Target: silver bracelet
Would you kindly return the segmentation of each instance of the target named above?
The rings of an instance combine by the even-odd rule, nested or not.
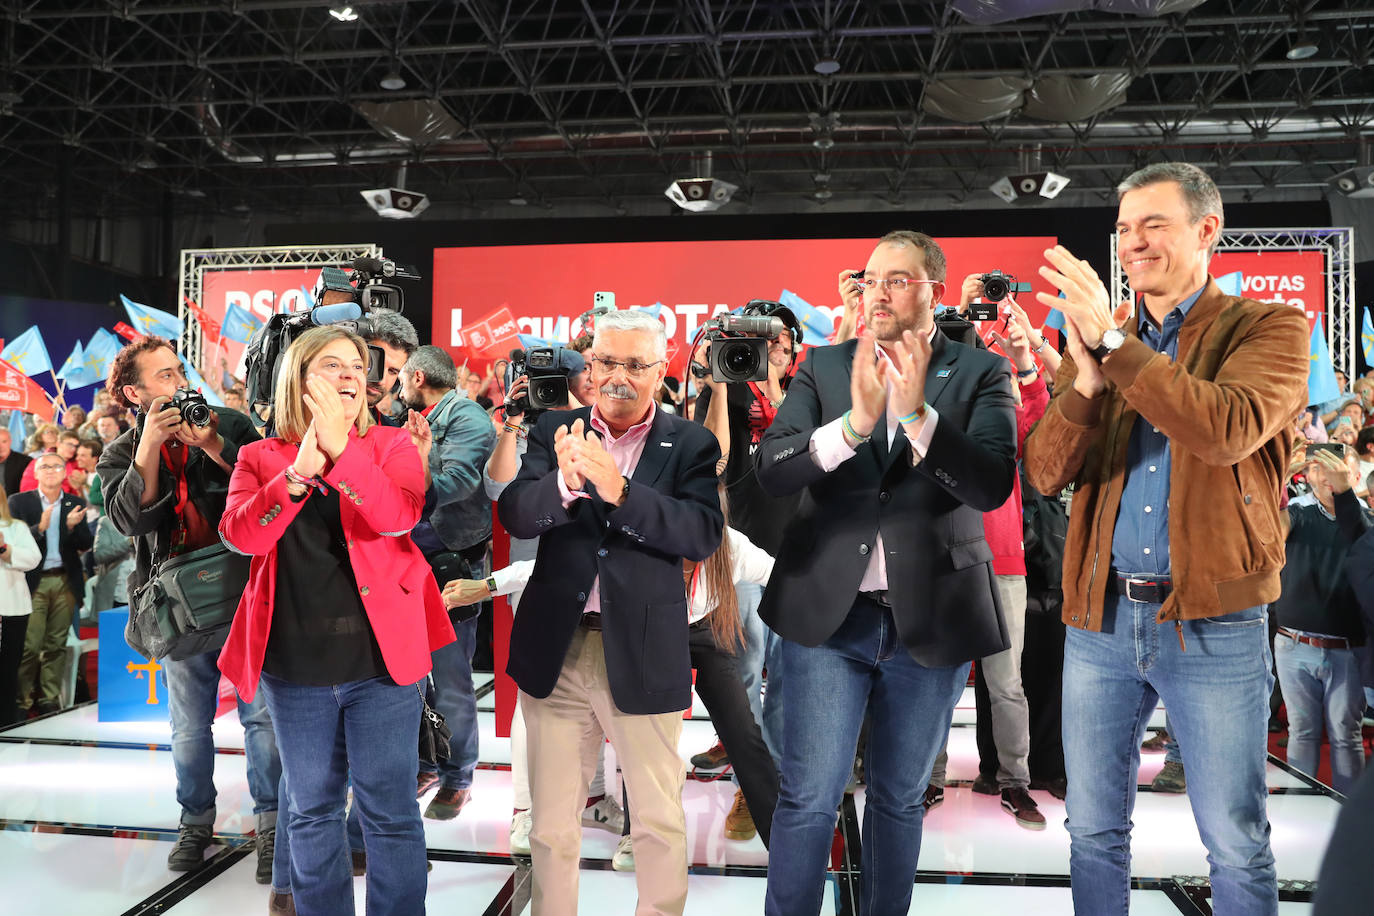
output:
[[[1031,348],[1031,353],[1039,353],[1043,350],[1047,343],[1047,339],[1042,332],[1042,338],[1041,343],[1037,346]]]

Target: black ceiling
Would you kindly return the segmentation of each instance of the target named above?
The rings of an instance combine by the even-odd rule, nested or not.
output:
[[[259,213],[299,219],[328,210],[368,215],[358,190],[394,183],[398,166],[408,162],[406,185],[429,194],[436,216],[668,212],[663,192],[670,179],[699,172],[709,151],[716,176],[741,186],[727,212],[775,212],[817,207],[860,209],[937,202],[997,205],[985,188],[997,178],[1036,161],[1073,179],[1061,203],[1101,204],[1124,173],[1152,158],[1183,158],[1207,166],[1231,198],[1262,200],[1323,195],[1329,177],[1360,159],[1360,134],[1374,116],[1374,5],[1321,0],[1114,0],[1117,7],[1190,9],[1156,16],[1102,11],[1113,1],[1011,0],[1006,7],[1086,8],[989,25],[961,12],[998,3],[842,0],[555,0],[355,3],[352,23],[331,16],[330,3],[295,0],[42,0],[0,0],[0,218],[41,212],[60,196],[77,216],[154,214],[172,195],[179,212]],[[991,81],[1038,86],[1093,77],[1116,78],[1125,91],[1104,109],[1065,123],[1030,116],[1031,105],[978,123],[935,113],[934,86],[990,91]],[[1285,55],[1300,32],[1317,43],[1316,55],[1295,62]],[[383,90],[379,81],[394,70],[406,88]],[[815,70],[827,58],[839,64],[832,76]]]

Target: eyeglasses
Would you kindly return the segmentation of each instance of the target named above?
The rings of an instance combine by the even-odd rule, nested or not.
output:
[[[601,372],[608,376],[614,373],[617,368],[623,368],[629,378],[637,379],[643,376],[647,371],[664,362],[664,360],[658,360],[648,364],[633,360],[626,362],[598,357],[592,357],[591,362],[596,365]]]
[[[912,285],[931,284],[942,282],[929,279],[915,279],[900,277],[894,277],[883,280],[871,278],[859,278],[856,282],[865,290],[872,290],[880,285],[889,292],[902,292]]]
[[[41,472],[48,471],[61,471],[65,470],[65,465],[53,464],[49,464],[45,465],[38,465],[35,470]]]

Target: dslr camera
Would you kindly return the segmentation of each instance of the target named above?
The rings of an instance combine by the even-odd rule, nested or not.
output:
[[[171,401],[163,406],[163,410],[175,409],[179,411],[183,422],[197,427],[205,427],[211,424],[213,412],[204,396],[198,391],[188,388],[179,388],[173,394]]]
[[[551,409],[562,409],[567,405],[569,397],[569,378],[585,370],[585,363],[581,353],[559,346],[511,350],[505,381],[506,390],[510,391],[516,380],[523,375],[528,377],[527,393],[511,402],[507,413],[522,414],[531,422],[544,411]]]
[[[384,308],[400,313],[403,309],[402,290],[391,279],[421,279],[414,269],[399,266],[389,258],[355,258],[348,267],[323,267],[312,289],[313,306],[295,313],[274,315],[254,335],[247,346],[245,355],[246,395],[250,416],[260,418],[269,416],[282,358],[292,342],[312,326],[340,325],[367,339],[377,335],[372,316],[373,309]],[[384,376],[384,355],[380,348],[370,347],[368,382],[379,383]]]
[[[1010,293],[1030,292],[1030,284],[1018,282],[1016,278],[999,270],[993,270],[979,277],[982,287],[981,297],[984,301],[980,303],[970,303],[968,318],[973,321],[995,320],[997,313],[996,304],[1007,298]]]

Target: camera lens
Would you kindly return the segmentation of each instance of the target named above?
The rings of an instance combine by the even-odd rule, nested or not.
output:
[[[746,344],[725,344],[720,359],[720,365],[734,378],[749,378],[755,375],[760,365],[758,353],[754,348]]]
[[[182,412],[183,418],[186,422],[199,427],[203,427],[209,425],[211,418],[211,412],[209,407],[203,403],[193,403],[184,406]]]
[[[990,301],[999,302],[1007,297],[1009,290],[1006,280],[999,277],[990,277],[984,280],[984,298]]]

